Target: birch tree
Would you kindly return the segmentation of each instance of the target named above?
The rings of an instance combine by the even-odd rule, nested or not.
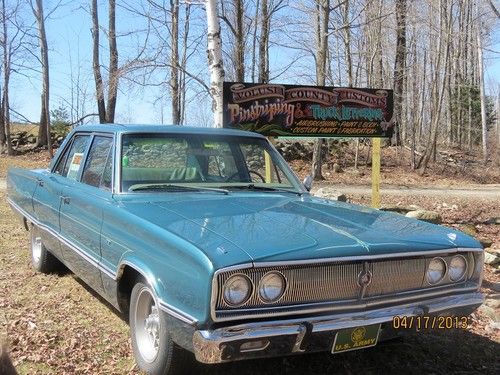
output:
[[[219,21],[218,20],[217,1],[213,0],[206,0],[205,4],[207,19],[207,45],[208,63],[210,75],[210,93],[212,100],[212,109],[214,116],[214,127],[222,127],[223,118],[222,97],[222,89],[224,78],[224,73],[222,57],[222,45]]]

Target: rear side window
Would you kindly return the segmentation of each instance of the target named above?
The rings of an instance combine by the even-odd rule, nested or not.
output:
[[[93,141],[84,168],[81,182],[89,185],[106,189],[111,189],[111,174],[112,152],[112,138],[100,136],[96,136]]]
[[[90,139],[90,135],[79,135],[75,136],[71,145],[65,152],[61,157],[58,165],[54,172],[63,176],[71,179],[76,180],[79,174],[83,161],[83,156],[86,149],[88,145]]]

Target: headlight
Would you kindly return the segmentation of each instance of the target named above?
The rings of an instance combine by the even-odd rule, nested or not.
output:
[[[237,306],[241,305],[246,302],[249,298],[252,292],[252,284],[250,280],[247,276],[241,274],[237,274],[232,276],[225,282],[223,292],[224,299],[227,304],[233,306]]]
[[[275,302],[282,296],[285,290],[286,284],[285,278],[281,273],[277,272],[270,272],[263,276],[259,284],[259,295],[262,301],[266,303],[270,303]]]
[[[467,263],[466,259],[462,256],[460,255],[456,255],[450,260],[449,264],[449,268],[448,272],[450,280],[454,282],[461,280],[465,274],[467,269]]]
[[[445,261],[441,258],[436,257],[431,260],[428,266],[428,268],[426,273],[426,277],[429,284],[433,285],[439,283],[444,277],[446,273],[446,265]]]

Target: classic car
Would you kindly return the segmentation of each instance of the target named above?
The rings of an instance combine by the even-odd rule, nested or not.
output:
[[[175,126],[115,125],[82,125],[69,133],[47,170],[11,169],[8,173],[8,201],[31,234],[31,255],[33,267],[40,272],[50,272],[63,264],[128,317],[134,355],[140,368],[151,374],[173,373],[192,351],[199,362],[210,363],[323,351],[336,353],[373,346],[395,334],[394,320],[412,317],[466,317],[484,301],[479,290],[482,278],[483,250],[476,240],[456,230],[357,205],[317,198],[309,194],[311,179],[301,183],[271,143],[262,135],[234,130]]]

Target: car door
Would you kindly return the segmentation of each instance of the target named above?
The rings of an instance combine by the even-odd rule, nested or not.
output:
[[[100,273],[101,253],[100,235],[103,216],[103,211],[112,200],[111,187],[111,172],[113,149],[113,137],[106,135],[94,135],[89,148],[85,156],[85,163],[83,169],[78,171],[74,180],[68,179],[63,189],[63,195],[61,201],[60,217],[61,235],[69,240],[70,244],[62,244],[63,258],[68,262],[71,269],[90,286],[99,292],[103,290]]]
[[[37,179],[37,186],[33,196],[33,207],[36,218],[42,225],[42,229],[46,229],[40,232],[44,245],[55,255],[61,257],[61,252],[59,240],[57,236],[60,231],[59,213],[64,182],[68,177],[71,161],[80,158],[88,146],[90,139],[90,134],[76,134],[69,143],[57,161],[52,172],[48,171],[44,171]]]

